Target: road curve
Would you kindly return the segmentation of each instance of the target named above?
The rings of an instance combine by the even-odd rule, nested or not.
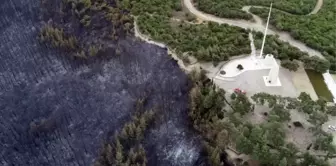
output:
[[[183,0],[184,2],[184,6],[193,14],[197,17],[203,20],[208,21],[216,22],[220,24],[228,24],[228,25],[240,27],[245,29],[249,29],[261,32],[264,32],[265,27],[262,23],[262,22],[261,18],[253,14],[252,14],[254,19],[255,17],[256,22],[246,21],[247,20],[231,19],[221,18],[202,12],[195,8],[191,1],[192,0]],[[304,52],[306,52],[311,56],[317,56],[324,59],[324,58],[320,52],[309,47],[304,44],[304,43],[294,39],[288,32],[278,31],[273,29],[269,29],[267,34],[276,35],[278,35],[280,40],[287,42],[291,45],[298,48],[299,49]],[[245,7],[245,9],[243,7],[244,11],[249,9]],[[319,0],[319,2],[322,1],[323,3],[323,0]]]
[[[314,8],[308,15],[315,14],[320,10],[323,5],[323,0],[317,0],[317,2]]]
[[[323,0],[317,0],[316,4],[314,8],[310,13],[306,14],[307,15],[312,15],[318,13],[321,8],[323,4]],[[249,10],[251,7],[258,8],[267,8],[268,10],[268,7],[264,6],[257,6],[251,5],[247,5],[243,7],[242,10],[249,13],[253,15],[253,14],[249,12]],[[290,13],[286,11],[280,10],[282,9],[277,9],[277,10],[290,15],[296,15],[291,13]]]

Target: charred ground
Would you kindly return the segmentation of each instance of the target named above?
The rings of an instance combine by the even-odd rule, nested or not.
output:
[[[41,0],[41,8],[40,16],[43,23],[39,37],[42,42],[46,42],[55,47],[59,47],[72,53],[76,56],[81,57],[95,56],[100,52],[102,52],[113,44],[117,43],[118,39],[122,39],[132,34],[133,24],[133,19],[128,11],[123,9],[118,1],[112,0]]]
[[[115,40],[105,40],[104,35],[98,36],[105,31],[97,27],[85,28],[77,22],[66,21],[61,24],[62,19],[58,19],[56,15],[40,18],[40,2],[33,0],[14,0],[0,2],[0,128],[0,165],[20,165],[24,166],[49,165],[53,166],[64,165],[85,166],[93,164],[99,156],[102,146],[115,132],[120,130],[125,123],[131,121],[131,117],[135,111],[136,101],[145,97],[144,111],[154,108],[161,111],[160,116],[156,116],[153,123],[144,134],[144,138],[141,142],[146,152],[148,165],[199,165],[203,163],[200,153],[201,149],[198,136],[189,129],[187,121],[188,99],[188,92],[191,86],[187,77],[179,68],[175,61],[168,56],[165,49],[139,41],[130,36],[126,35]],[[100,56],[83,59],[75,59],[69,58],[72,53],[65,50],[54,49],[48,44],[41,43],[37,39],[41,29],[49,17],[53,18],[49,25],[62,29],[66,35],[71,34],[78,39],[80,47],[86,48],[92,42],[108,47],[99,53]],[[69,21],[73,16],[67,16]],[[115,52],[118,47],[119,55]],[[94,18],[90,25],[94,25]]]

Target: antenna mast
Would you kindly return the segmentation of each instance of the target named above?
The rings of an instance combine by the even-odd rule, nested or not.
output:
[[[272,3],[271,3],[269,12],[267,21],[266,25],[263,39],[262,44],[260,55],[259,57],[262,58],[263,54],[263,51],[266,38],[267,34],[267,31],[269,23],[270,15],[271,15]]]

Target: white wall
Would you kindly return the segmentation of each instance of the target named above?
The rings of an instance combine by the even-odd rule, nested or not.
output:
[[[323,77],[326,84],[329,90],[332,94],[334,99],[333,98],[335,104],[336,102],[336,84],[329,72],[328,70],[327,72],[323,74]]]

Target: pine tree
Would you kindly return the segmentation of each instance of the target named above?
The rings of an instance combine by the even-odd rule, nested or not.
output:
[[[279,166],[287,166],[287,162],[286,158],[284,158],[280,161]]]
[[[123,152],[123,147],[120,142],[119,139],[116,139],[116,143],[115,148],[116,153],[115,155],[116,163],[117,165],[121,165],[123,162],[123,157],[124,159]]]
[[[112,164],[115,162],[115,156],[114,156],[112,147],[109,143],[108,145],[107,143],[105,151],[106,157],[107,162],[111,165]]]
[[[139,140],[143,138],[143,134],[144,130],[141,130],[143,129],[139,126],[138,126],[135,131],[136,133],[135,137],[137,141],[138,140]]]
[[[210,91],[205,97],[203,101],[203,104],[204,108],[208,109],[212,107],[214,103],[213,104],[215,94],[214,90],[211,89]]]
[[[241,135],[237,138],[236,147],[239,152],[241,152],[247,154],[251,154],[253,150],[253,145],[251,141],[244,136],[242,135]]]
[[[220,166],[220,152],[218,148],[216,148],[218,147],[214,148],[212,152],[211,151],[210,160],[213,166]]]

